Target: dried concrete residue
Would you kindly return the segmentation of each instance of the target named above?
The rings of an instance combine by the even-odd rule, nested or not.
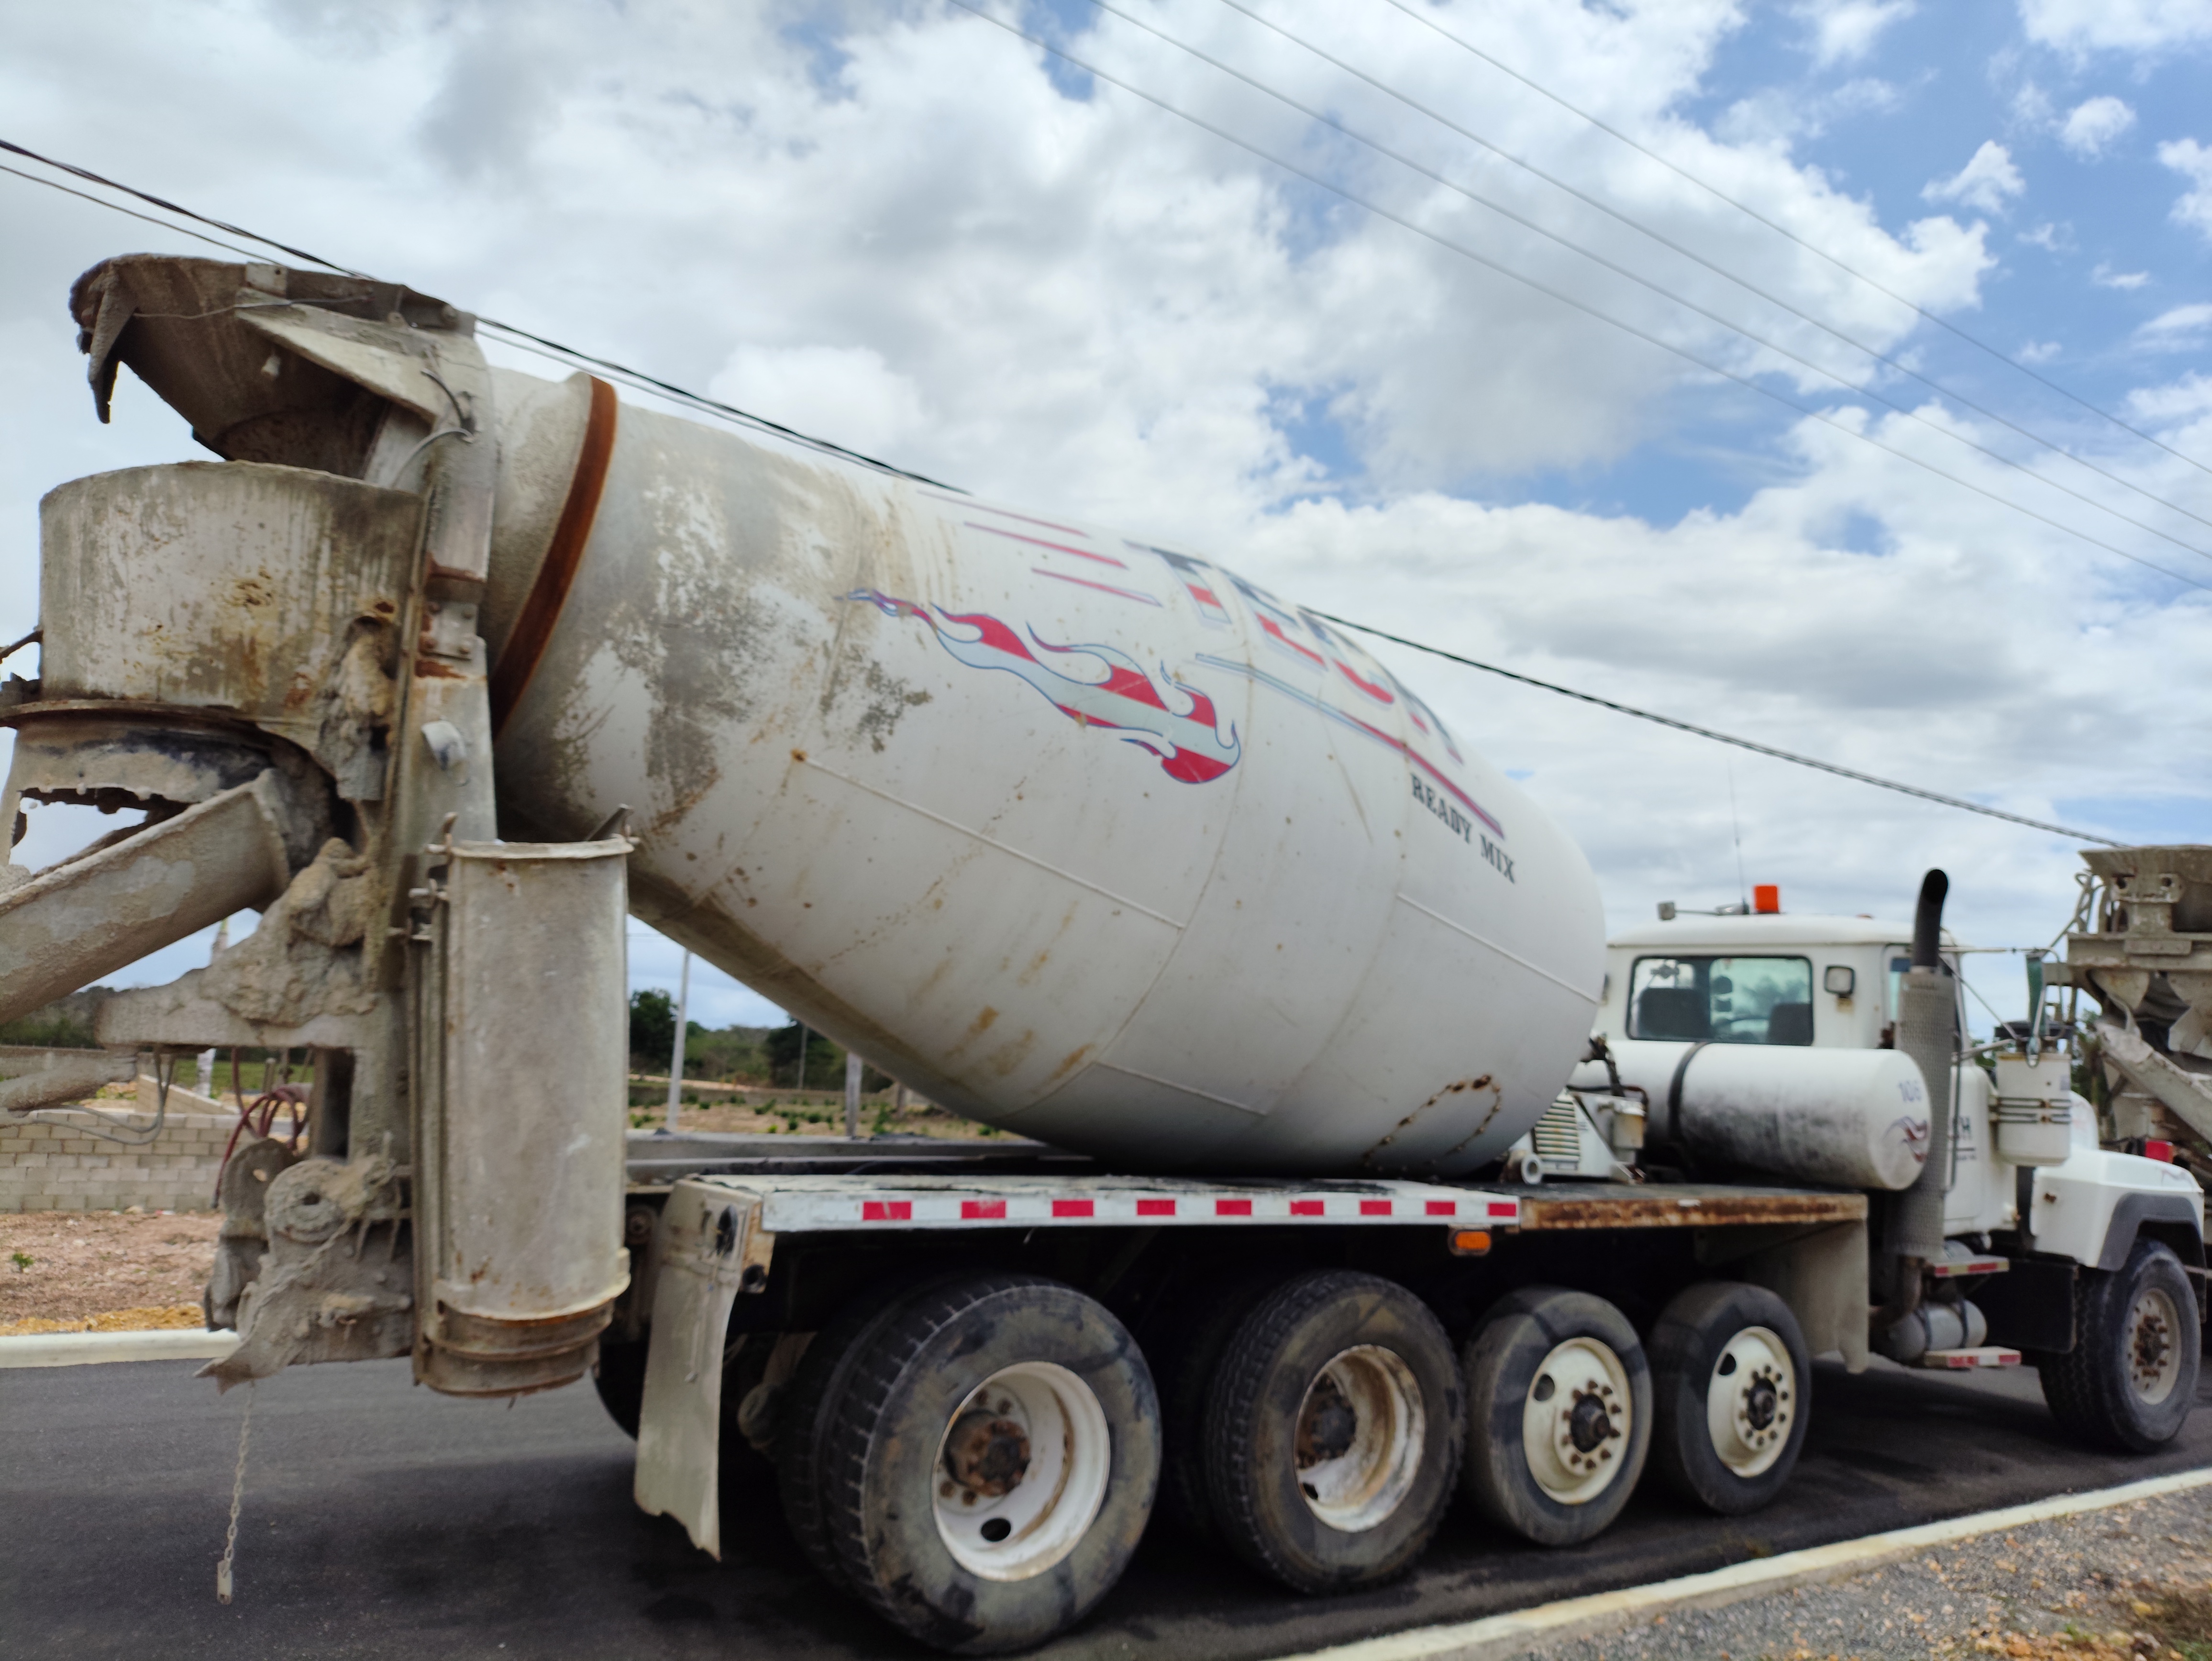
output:
[[[887,672],[879,662],[859,647],[849,644],[841,652],[839,663],[824,692],[821,704],[825,719],[834,719],[833,705],[849,684],[845,672],[855,660],[859,661],[864,708],[854,725],[854,735],[866,739],[875,751],[881,752],[906,711],[932,701],[929,691],[912,690],[908,683]]]

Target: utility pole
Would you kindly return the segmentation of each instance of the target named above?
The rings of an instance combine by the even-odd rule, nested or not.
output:
[[[684,953],[675,1015],[675,1029],[665,1110],[665,1127],[669,1133],[675,1134],[678,1129],[680,1099],[686,1046],[689,973],[691,955],[688,949]]]
[[[858,1140],[859,1134],[860,1103],[863,1062],[857,1054],[848,1050],[846,1056],[844,1101],[846,1136],[848,1140]]]

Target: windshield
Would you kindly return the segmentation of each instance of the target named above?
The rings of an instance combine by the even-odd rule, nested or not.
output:
[[[1789,957],[1639,958],[1633,966],[1630,992],[1629,1036],[1632,1038],[1741,1043],[1808,1045],[1813,1042],[1811,963],[1808,958]]]

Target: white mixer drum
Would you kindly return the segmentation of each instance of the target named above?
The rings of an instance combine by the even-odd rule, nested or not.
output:
[[[1581,850],[1436,715],[1341,632],[1195,556],[624,408],[587,542],[496,750],[509,835],[580,837],[629,804],[634,910],[749,985],[952,1110],[1138,1168],[1462,1172],[1497,1157],[1541,1114],[1581,1050],[1598,993],[1604,943],[1597,888]],[[542,617],[544,575],[496,559],[486,611],[497,651],[530,584]],[[533,401],[502,374],[501,406],[543,410],[563,394],[541,385]]]

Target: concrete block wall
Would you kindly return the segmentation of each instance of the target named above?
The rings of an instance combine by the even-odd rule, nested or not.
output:
[[[235,1113],[212,1111],[214,1103],[173,1086],[168,1112],[159,1136],[143,1146],[129,1146],[94,1136],[83,1128],[90,1116],[64,1109],[44,1110],[36,1119],[0,1115],[0,1212],[62,1210],[204,1210],[210,1208],[224,1147],[237,1121]],[[151,1123],[151,1114],[132,1111],[127,1100],[100,1104],[102,1116],[142,1127]],[[154,1098],[149,1081],[143,1081],[142,1098],[150,1109]]]

